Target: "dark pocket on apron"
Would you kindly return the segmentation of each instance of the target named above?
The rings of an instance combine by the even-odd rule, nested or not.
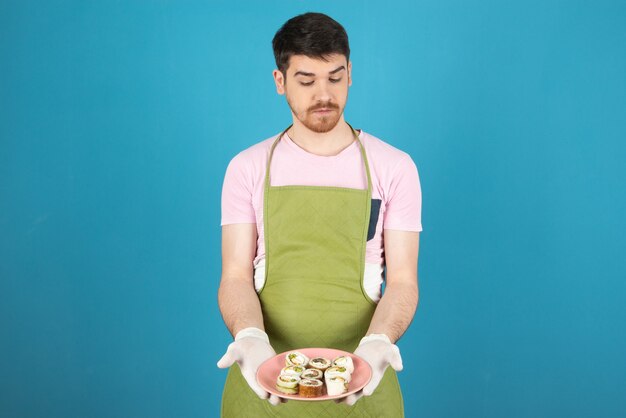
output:
[[[367,237],[367,241],[371,240],[374,237],[379,216],[380,209],[381,205],[381,199],[371,199],[371,210],[369,224]]]

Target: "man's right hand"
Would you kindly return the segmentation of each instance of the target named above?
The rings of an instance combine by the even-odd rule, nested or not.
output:
[[[260,329],[251,327],[239,331],[235,337],[235,341],[229,345],[227,351],[217,364],[218,368],[228,368],[237,361],[243,376],[252,390],[262,399],[267,399],[272,405],[276,405],[280,404],[282,400],[277,395],[270,394],[259,385],[256,379],[256,373],[261,364],[268,359],[276,355],[275,351],[269,343],[269,339],[266,333]]]

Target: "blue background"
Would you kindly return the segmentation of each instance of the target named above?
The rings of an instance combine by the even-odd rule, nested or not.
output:
[[[220,190],[226,164],[238,151],[277,133],[291,122],[288,107],[273,85],[271,37],[287,18],[311,10],[327,13],[346,26],[351,42],[354,80],[346,110],[347,121],[410,153],[419,169],[423,193],[423,224],[419,268],[421,298],[417,316],[399,344],[404,359],[403,384],[407,417],[626,417],[626,279],[624,214],[626,210],[626,3],[619,1],[430,1],[340,2],[271,1],[250,3],[166,1],[0,1],[0,415],[4,417],[217,417],[225,372],[215,366],[231,339],[216,307],[220,270]]]

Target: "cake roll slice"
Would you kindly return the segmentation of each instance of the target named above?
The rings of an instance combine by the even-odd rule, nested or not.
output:
[[[303,367],[299,366],[289,366],[282,368],[280,374],[289,376],[300,377],[305,370]]]
[[[288,353],[285,358],[286,362],[286,366],[299,366],[304,368],[308,365],[309,361],[309,358],[305,355],[297,351],[293,351]]]
[[[299,382],[301,381],[300,377],[284,375],[280,375],[277,379],[276,385],[276,389],[281,392],[287,394],[293,395],[294,394],[298,394],[299,388]]]
[[[353,361],[351,357],[349,356],[341,356],[334,359],[333,364],[335,366],[345,367],[349,372],[350,374],[353,373],[354,369]]]
[[[322,372],[332,366],[332,362],[329,359],[321,357],[316,357],[318,358],[314,358],[309,361],[309,366],[316,369],[321,370]]]
[[[323,372],[320,370],[313,368],[309,369],[307,369],[302,373],[301,378],[304,379],[322,379],[323,377]]]
[[[302,379],[299,383],[299,395],[303,397],[307,397],[308,398],[321,396],[323,392],[323,381],[316,379]]]
[[[325,379],[326,383],[327,393],[329,396],[333,396],[342,394],[348,392],[348,381],[341,376],[334,376],[332,377],[328,377]]]
[[[325,379],[328,379],[337,376],[344,378],[349,383],[351,379],[351,375],[345,367],[334,366],[329,368],[324,372]]]

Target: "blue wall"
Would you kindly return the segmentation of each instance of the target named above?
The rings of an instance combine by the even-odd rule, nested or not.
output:
[[[0,13],[0,417],[217,417],[225,372],[214,366],[231,339],[216,306],[220,269],[220,189],[226,164],[239,150],[277,133],[290,122],[289,108],[273,87],[271,37],[286,19],[311,9],[328,13],[346,26],[351,41],[354,79],[346,112],[347,121],[410,153],[419,168],[423,191],[423,225],[419,269],[421,300],[414,322],[399,344],[406,368],[401,374],[408,417],[626,417],[626,265],[624,260],[626,197],[626,3],[618,1],[431,1],[335,2],[278,1],[242,3],[183,1],[52,2],[1,1]]]

